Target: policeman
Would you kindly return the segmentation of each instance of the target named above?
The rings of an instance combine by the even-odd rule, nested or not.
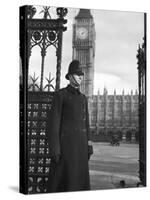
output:
[[[52,104],[52,107],[48,114],[47,130],[49,147],[50,150],[51,164],[48,183],[48,187],[47,191],[50,192],[79,191],[80,190],[90,190],[89,168],[88,163],[93,150],[90,140],[90,133],[89,122],[88,105],[87,100],[85,95],[80,92],[79,87],[82,81],[84,73],[81,71],[80,62],[77,60],[73,60],[69,66],[68,72],[65,77],[69,81],[69,85],[65,88],[63,88],[56,92],[55,93]]]

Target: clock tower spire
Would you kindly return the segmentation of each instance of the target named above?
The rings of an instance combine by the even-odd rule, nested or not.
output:
[[[93,94],[94,71],[94,67],[95,47],[95,27],[93,17],[89,9],[80,9],[79,12],[75,18],[75,20],[73,26],[73,59],[76,59],[80,61],[82,70],[84,73],[84,78],[80,88],[83,93],[87,96],[92,96]]]

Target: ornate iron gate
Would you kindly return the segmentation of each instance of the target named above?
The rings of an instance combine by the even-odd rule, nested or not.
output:
[[[24,31],[26,31],[26,43],[23,47],[21,43],[19,48],[25,48],[25,56],[21,54],[23,74],[23,86],[20,87],[20,114],[21,120],[20,129],[21,133],[27,133],[23,136],[24,135],[20,136],[20,148],[25,156],[25,159],[20,161],[22,169],[21,169],[24,174],[25,175],[20,177],[20,181],[24,182],[25,189],[24,193],[42,193],[47,191],[46,186],[46,181],[48,180],[48,176],[50,164],[49,151],[47,140],[46,126],[47,120],[47,112],[51,107],[51,103],[54,92],[51,92],[50,89],[58,90],[60,87],[61,58],[62,54],[62,41],[63,33],[67,28],[63,25],[68,21],[64,18],[67,13],[67,8],[57,8],[56,10],[58,18],[56,19],[51,19],[49,12],[49,7],[43,7],[43,11],[44,15],[43,19],[34,19],[33,17],[36,12],[36,8],[32,6],[25,6],[25,11],[24,11],[26,30],[20,29],[21,34],[25,34]],[[44,87],[43,84],[44,64],[46,53],[47,47],[54,46],[56,50],[57,65],[56,66],[56,82],[55,89],[51,83],[53,79],[52,80],[50,76],[47,80],[48,84]],[[39,46],[41,50],[41,72],[40,85],[36,84],[37,79],[35,76],[31,77],[32,83],[28,84],[28,80],[29,62],[31,56],[32,50],[34,46]],[[47,88],[47,91],[44,90]],[[19,190],[23,190],[22,188]]]
[[[48,92],[29,92],[28,97],[28,121],[27,119],[28,125],[27,137],[28,157],[27,155],[28,163],[28,193],[31,193],[46,192],[46,182],[48,179],[47,177],[49,172],[50,160],[49,155],[49,151],[46,134],[47,111],[49,110],[51,106],[52,94]]]

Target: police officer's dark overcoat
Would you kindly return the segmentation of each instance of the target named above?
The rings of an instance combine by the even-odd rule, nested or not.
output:
[[[86,190],[90,190],[89,172],[88,161],[88,151],[89,129],[89,124],[88,111],[87,100],[85,96],[78,90],[69,85],[65,88],[61,89],[55,93],[52,104],[52,107],[48,115],[48,124],[47,128],[48,140],[50,151],[50,157],[61,153],[61,159],[57,164],[52,162],[51,165],[48,184],[48,192],[73,191]]]

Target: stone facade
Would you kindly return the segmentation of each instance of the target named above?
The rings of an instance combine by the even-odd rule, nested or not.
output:
[[[126,95],[122,91],[122,95],[117,95],[115,91],[113,95],[108,95],[106,88],[104,88],[104,91],[102,95],[99,93],[88,98],[89,106],[90,124],[92,135],[95,135],[100,136],[101,140],[108,140],[114,134],[118,134],[121,140],[132,142],[138,141],[138,127],[139,129],[138,123],[139,125],[138,116],[138,95],[137,90],[134,95],[132,90],[130,94]]]

